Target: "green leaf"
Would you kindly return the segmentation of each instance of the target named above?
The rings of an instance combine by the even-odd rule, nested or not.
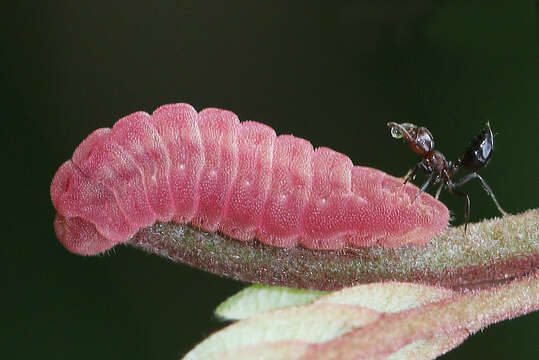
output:
[[[340,290],[318,299],[315,303],[329,303],[347,305],[355,305],[378,311],[391,313],[409,309],[425,304],[441,300],[452,296],[454,292],[448,289],[433,286],[429,286],[410,283],[386,282],[388,283],[373,283]]]
[[[394,359],[433,359],[460,344],[466,337],[492,323],[511,318],[539,309],[539,271],[503,285],[486,289],[463,292],[416,284],[406,284],[390,282],[358,286],[328,294],[307,305],[295,306],[260,313],[235,323],[212,335],[201,343],[185,356],[184,360],[235,359],[305,359],[334,360],[383,358]],[[248,296],[243,298],[243,303],[257,296]],[[378,296],[385,305],[377,304]],[[259,290],[251,289],[252,295]]]
[[[327,293],[322,291],[276,287],[261,285],[254,285],[245,289],[234,295],[218,306],[215,312],[217,316],[227,320],[237,320],[246,318],[259,313],[280,308],[305,304],[310,303]]]

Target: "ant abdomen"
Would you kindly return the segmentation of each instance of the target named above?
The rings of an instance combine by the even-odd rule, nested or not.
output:
[[[470,143],[463,157],[459,161],[460,165],[471,171],[477,171],[486,165],[490,159],[493,149],[493,134],[489,123],[487,122],[485,127]]]

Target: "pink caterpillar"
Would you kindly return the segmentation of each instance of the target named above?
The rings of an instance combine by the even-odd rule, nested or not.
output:
[[[308,141],[289,135],[276,136],[274,129],[253,121],[240,122],[234,113],[210,107],[198,113],[189,104],[173,104],[160,107],[151,115],[139,111],[121,119],[111,128],[97,129],[77,147],[72,157],[59,168],[51,184],[51,195],[57,214],[54,224],[58,238],[69,251],[85,255],[97,254],[126,241],[141,229],[159,221],[189,224],[210,232],[219,231],[237,240],[246,241],[256,238],[263,243],[279,247],[301,246],[318,250],[368,246],[376,243],[384,247],[400,246],[407,243],[424,244],[448,225],[449,213],[443,204],[424,193],[412,204],[417,188],[411,185],[402,186],[402,181],[375,169],[355,166],[347,156],[324,147],[314,149]]]

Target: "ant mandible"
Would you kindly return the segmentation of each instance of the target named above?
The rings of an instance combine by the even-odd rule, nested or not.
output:
[[[493,151],[493,134],[488,121],[485,128],[471,141],[462,158],[458,159],[455,163],[448,161],[442,153],[434,149],[434,138],[427,128],[408,123],[398,124],[390,121],[387,125],[391,131],[391,135],[395,138],[405,138],[414,152],[421,156],[422,160],[415,165],[404,177],[404,184],[414,179],[420,167],[429,177],[422,186],[412,202],[431,184],[441,183],[434,198],[438,199],[440,193],[444,186],[452,193],[465,198],[465,221],[464,232],[466,233],[470,212],[470,199],[467,194],[457,189],[469,181],[476,178],[480,181],[483,188],[493,200],[501,214],[508,215],[500,206],[493,192],[483,178],[476,172],[488,163]],[[461,166],[472,172],[458,181],[453,183],[453,178]]]

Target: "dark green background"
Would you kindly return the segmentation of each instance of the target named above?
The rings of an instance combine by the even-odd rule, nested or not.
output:
[[[539,67],[535,1],[436,1],[389,1],[280,2],[158,1],[148,6],[139,1],[111,4],[103,2],[22,2],[2,10],[0,74],[2,95],[3,229],[2,263],[3,271],[1,338],[4,359],[176,359],[222,325],[211,313],[220,302],[243,287],[241,283],[224,279],[124,247],[116,248],[110,255],[84,258],[70,254],[56,240],[52,225],[54,211],[49,198],[49,184],[56,170],[86,135],[96,128],[111,126],[119,117],[138,110],[151,111],[161,104],[183,101],[200,108],[214,106],[233,110],[242,118],[268,123],[279,133],[291,133],[348,154],[356,164],[375,167],[400,177],[417,159],[405,144],[391,138],[385,125],[387,121],[414,122],[428,126],[436,138],[437,147],[453,160],[462,153],[467,143],[489,119],[496,134],[496,151],[490,164],[482,172],[506,210],[515,213],[538,205]],[[537,335],[539,316],[535,314],[490,327],[444,357],[448,359],[529,359],[538,357]],[[475,182],[465,187],[472,197],[472,221],[497,215],[497,210]],[[462,222],[462,202],[445,193],[441,198],[454,213],[456,225]]]

